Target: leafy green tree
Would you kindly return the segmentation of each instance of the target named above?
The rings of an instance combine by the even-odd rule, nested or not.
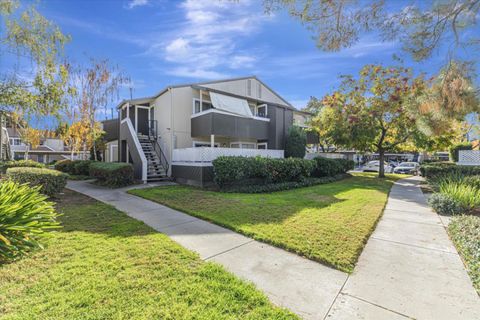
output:
[[[289,128],[287,133],[285,145],[285,157],[304,158],[306,151],[306,135],[305,131],[301,128],[297,126],[293,126]]]

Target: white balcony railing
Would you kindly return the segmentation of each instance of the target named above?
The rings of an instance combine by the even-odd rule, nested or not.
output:
[[[199,147],[195,148],[173,149],[172,164],[187,163],[196,164],[211,165],[212,161],[221,156],[233,156],[256,157],[256,156],[274,158],[284,158],[284,150],[255,149],[224,148]]]
[[[459,153],[459,160],[456,164],[463,165],[480,165],[480,151],[478,150],[460,150]]]

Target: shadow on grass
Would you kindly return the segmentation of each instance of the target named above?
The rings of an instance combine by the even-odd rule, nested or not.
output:
[[[157,232],[142,222],[129,217],[124,213],[117,210],[111,206],[103,203],[84,195],[64,188],[64,192],[56,200],[56,206],[57,210],[61,215],[58,219],[62,226],[59,232],[70,232],[81,231],[85,232],[106,234],[113,237],[122,237],[141,236],[155,233]]]

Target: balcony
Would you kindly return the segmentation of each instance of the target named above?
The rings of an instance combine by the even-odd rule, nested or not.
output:
[[[172,165],[176,165],[180,164],[184,165],[201,166],[211,166],[212,161],[221,156],[233,156],[256,157],[258,156],[272,158],[284,158],[284,150],[260,149],[250,149],[228,148],[196,147],[198,148],[192,148],[174,149],[172,157]]]
[[[270,119],[263,117],[255,117],[251,118],[234,115],[214,109],[209,109],[199,113],[193,114],[191,118],[191,134],[193,137],[208,136],[214,135],[228,137],[243,138],[261,140],[268,140],[269,126]]]

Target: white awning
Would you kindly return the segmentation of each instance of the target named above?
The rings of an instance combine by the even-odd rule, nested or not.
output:
[[[253,118],[253,115],[246,100],[220,94],[212,92],[210,92],[210,97],[213,105],[215,109],[221,110],[245,117]]]

